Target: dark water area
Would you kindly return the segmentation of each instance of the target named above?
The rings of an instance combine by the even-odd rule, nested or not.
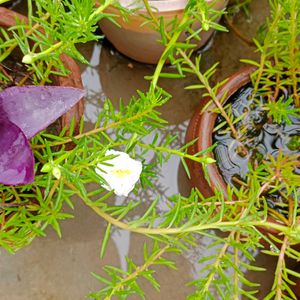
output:
[[[246,180],[250,165],[255,169],[261,165],[263,161],[270,161],[270,157],[277,158],[281,153],[285,156],[294,156],[300,153],[299,145],[295,145],[294,141],[299,140],[300,134],[300,116],[290,116],[291,125],[284,122],[279,124],[270,122],[267,112],[264,108],[265,99],[260,96],[253,97],[253,86],[247,85],[234,94],[231,98],[227,111],[236,118],[242,118],[235,126],[239,134],[239,138],[235,139],[229,130],[226,125],[214,133],[213,139],[217,146],[213,152],[218,163],[219,169],[226,183],[237,186],[239,180],[243,181]],[[268,201],[270,208],[276,208],[277,203],[286,202],[278,192],[267,196]],[[226,120],[220,115],[215,123],[218,125]],[[300,167],[295,165],[294,170],[295,174],[300,175]],[[288,97],[288,93],[282,93],[279,97],[284,97],[284,102]]]
[[[20,85],[31,85],[33,84],[33,80],[31,77],[31,75],[24,64],[20,63],[16,57],[10,57],[0,64],[1,70],[5,77],[5,80],[4,78],[0,78],[0,91],[6,88],[8,88],[12,86]]]

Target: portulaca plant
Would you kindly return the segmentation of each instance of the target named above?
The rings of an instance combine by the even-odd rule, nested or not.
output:
[[[0,110],[2,127],[0,141],[1,170],[9,174],[10,183],[1,177],[0,191],[2,200],[0,242],[1,246],[12,252],[25,246],[37,236],[42,236],[46,227],[50,224],[61,237],[59,221],[71,217],[61,209],[65,203],[74,208],[72,196],[76,196],[106,222],[106,231],[102,240],[100,254],[104,256],[112,231],[116,228],[143,235],[152,240],[145,242],[143,250],[144,261],[139,264],[127,256],[127,270],[112,266],[105,266],[101,275],[93,274],[99,281],[99,289],[89,295],[92,299],[125,299],[135,294],[145,298],[138,278],[143,278],[159,289],[153,266],[160,265],[175,268],[175,263],[168,258],[167,253],[182,254],[199,245],[198,237],[209,237],[211,241],[209,247],[215,247],[210,256],[205,256],[199,261],[203,266],[197,279],[193,281],[194,291],[187,299],[238,299],[242,296],[255,300],[259,285],[247,279],[247,271],[262,271],[260,267],[253,266],[255,249],[262,247],[261,240],[273,246],[263,251],[278,258],[273,287],[266,299],[297,299],[291,289],[293,276],[300,276],[286,265],[286,257],[300,261],[300,252],[292,247],[300,243],[299,206],[296,200],[290,210],[288,224],[269,222],[267,204],[257,211],[257,200],[266,188],[266,184],[273,182],[272,175],[259,168],[253,171],[249,189],[228,187],[229,200],[225,200],[222,192],[217,190],[214,196],[206,198],[197,190],[193,189],[189,196],[175,195],[166,199],[154,188],[158,175],[157,168],[169,160],[172,155],[178,155],[189,176],[186,160],[190,159],[205,165],[215,162],[207,155],[211,149],[191,155],[187,153],[188,144],[175,148],[173,136],[160,136],[158,129],[166,126],[166,121],[161,118],[158,109],[172,97],[158,86],[160,77],[180,78],[194,74],[200,82],[185,88],[192,89],[205,88],[212,99],[218,101],[216,94],[220,84],[210,87],[209,80],[216,70],[216,64],[202,74],[200,66],[201,55],[194,59],[192,37],[197,39],[200,32],[209,28],[224,29],[216,23],[222,13],[214,11],[209,5],[216,1],[188,0],[182,19],[173,20],[170,32],[162,24],[158,16],[152,11],[148,0],[143,0],[149,16],[148,20],[161,34],[161,40],[166,48],[150,80],[150,89],[144,93],[140,92],[125,106],[121,101],[119,107],[114,106],[109,100],[105,101],[94,128],[86,128],[81,121],[78,135],[70,127],[68,134],[52,135],[46,132],[32,136],[45,127],[45,123],[35,123],[35,131],[29,134],[21,121],[27,117],[28,125],[35,117],[32,104],[25,109],[26,103],[15,105],[8,116],[9,101],[1,101]],[[37,12],[33,15],[33,1],[28,0],[30,24],[37,23],[28,30],[28,25],[19,24],[13,35],[4,34],[0,44],[0,61],[6,58],[17,44],[25,56],[24,62],[30,64],[29,70],[35,73],[34,84],[40,80],[47,82],[51,74],[67,73],[60,60],[62,52],[86,62],[75,46],[76,43],[85,43],[99,38],[96,34],[97,22],[104,17],[114,18],[104,13],[106,7],[116,3],[110,0],[98,1],[81,0],[64,1],[38,0],[34,1]],[[266,24],[271,30],[260,49],[262,53],[262,65],[256,64],[261,71],[270,50],[286,48],[293,65],[291,74],[298,72],[300,23],[299,0],[270,0],[272,23]],[[143,214],[139,209],[138,218],[130,218],[143,200],[143,194],[151,189],[149,205]],[[261,228],[274,229],[284,241],[260,233]],[[114,204],[108,200],[114,194],[129,197],[121,204]],[[40,168],[42,175],[37,171],[33,182],[33,156],[31,150],[34,154],[36,169]],[[167,203],[168,210],[162,212],[158,203],[161,199]],[[135,187],[140,197],[140,202],[128,193]],[[198,31],[193,31],[193,22],[199,22],[205,25]],[[278,164],[278,169],[290,171],[290,164]],[[184,42],[178,42],[178,38],[188,33],[190,37]],[[176,67],[163,69],[167,60]],[[299,77],[294,76],[294,88],[298,88]],[[273,44],[274,34],[279,36],[280,43]],[[74,148],[70,150],[65,147],[70,142],[74,142]],[[223,231],[228,234],[217,235],[213,230]],[[24,114],[14,115],[14,111],[22,110]],[[276,52],[276,60],[284,53]],[[52,113],[58,117],[57,106]],[[269,73],[265,76],[262,71],[262,79],[268,78]],[[151,161],[146,161],[146,157],[151,157]]]

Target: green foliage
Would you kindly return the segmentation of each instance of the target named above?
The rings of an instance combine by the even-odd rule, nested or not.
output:
[[[286,100],[282,97],[281,97],[275,102],[270,102],[265,105],[266,110],[268,110],[268,117],[272,118],[272,120],[276,123],[280,124],[284,122],[289,125],[292,125],[291,117],[294,116],[299,116],[300,108],[294,108],[292,107],[293,103],[294,102],[292,97],[290,97]]]
[[[76,48],[76,44],[99,40],[102,37],[96,34],[97,24],[102,18],[111,18],[111,16],[104,13],[103,10],[114,1],[107,0],[100,6],[96,8],[96,1],[84,0],[71,0],[48,1],[42,0],[34,1],[28,0],[28,15],[29,23],[25,24],[19,20],[17,25],[12,28],[10,28],[8,32],[13,34],[13,38],[9,35],[5,35],[5,39],[0,45],[0,62],[10,55],[13,49],[18,45],[24,56],[23,62],[29,64],[28,70],[33,71],[35,83],[44,82],[49,81],[50,74],[67,74],[68,72],[62,62],[60,55],[64,53],[83,63],[89,63]],[[35,12],[33,12],[33,6],[34,4]]]
[[[191,157],[186,151],[191,144],[174,149],[175,136],[160,137],[156,130],[165,127],[167,122],[161,118],[158,109],[173,97],[158,86],[160,78],[181,78],[193,73],[199,82],[186,89],[205,89],[204,95],[210,97],[217,107],[216,112],[222,114],[234,136],[240,136],[234,127],[238,121],[223,106],[224,99],[218,99],[217,92],[224,81],[211,88],[210,81],[217,69],[217,63],[201,73],[201,55],[193,56],[194,45],[193,40],[198,39],[201,32],[210,28],[227,30],[216,22],[224,12],[215,11],[206,1],[189,0],[182,19],[166,24],[152,12],[147,0],[143,2],[148,12],[144,22],[151,23],[161,35],[161,43],[166,47],[150,80],[150,86],[147,92],[139,92],[126,106],[121,102],[116,108],[110,100],[105,101],[94,128],[87,130],[82,119],[79,133],[75,133],[74,123],[57,135],[45,131],[32,138],[31,144],[36,160],[36,178],[34,184],[20,187],[8,187],[0,184],[0,215],[1,221],[0,244],[12,253],[30,243],[35,236],[44,236],[44,230],[49,224],[61,236],[59,221],[72,216],[62,211],[63,204],[73,208],[72,196],[78,195],[86,205],[107,222],[107,229],[102,241],[100,252],[101,258],[105,255],[110,236],[115,227],[144,235],[150,239],[144,246],[144,262],[139,266],[131,258],[127,258],[128,270],[123,270],[114,266],[105,266],[102,275],[93,274],[101,286],[98,291],[90,293],[89,297],[95,299],[125,299],[134,294],[147,298],[140,285],[141,279],[149,282],[155,289],[160,290],[153,266],[160,265],[175,269],[175,263],[167,257],[169,253],[182,254],[197,245],[197,237],[210,237],[213,241],[209,248],[214,248],[214,254],[202,258],[200,263],[204,266],[196,280],[190,283],[195,290],[187,299],[238,299],[241,295],[249,299],[256,299],[258,284],[249,280],[245,274],[248,270],[260,272],[265,270],[253,265],[254,251],[267,243],[271,245],[270,250],[264,248],[264,252],[278,258],[274,284],[267,299],[296,299],[290,289],[291,275],[298,276],[286,266],[286,258],[300,260],[300,253],[292,247],[299,242],[299,175],[294,173],[294,167],[300,156],[288,157],[282,152],[276,157],[261,157],[259,166],[250,166],[250,171],[240,188],[228,186],[226,200],[222,191],[216,190],[214,196],[206,198],[197,190],[192,190],[189,196],[175,195],[166,199],[156,194],[155,183],[158,169],[174,155],[179,157],[188,174],[186,160],[193,160],[205,166],[215,161],[207,156],[212,147]],[[28,70],[33,73],[35,83],[47,83],[51,74],[68,74],[59,56],[64,53],[82,62],[88,63],[77,49],[76,44],[99,40],[96,30],[98,21],[104,17],[116,22],[112,15],[105,14],[105,8],[110,4],[119,5],[109,0],[102,1],[98,7],[95,1],[81,0],[40,0],[34,1],[28,0],[29,25],[19,22],[15,27],[2,32],[0,47],[0,62],[10,55],[12,50],[18,46],[24,55],[23,61],[28,64]],[[267,99],[265,109],[274,122],[290,124],[292,116],[299,115],[299,68],[300,2],[296,0],[270,0],[271,14],[260,40],[254,40],[261,57],[260,62],[246,61],[257,67],[252,79],[256,94],[262,95]],[[153,191],[153,201],[139,218],[129,218],[143,200],[137,201],[130,198],[122,205],[114,205],[108,199],[113,195],[113,191],[108,192],[100,185],[105,181],[95,171],[97,165],[110,159],[104,153],[109,149],[120,149],[143,162],[143,172],[136,190],[138,196],[149,189]],[[268,207],[266,192],[274,195],[279,193],[285,201],[281,208],[283,215]],[[289,140],[289,147],[299,150],[298,136]],[[156,204],[162,200],[166,201],[169,210],[161,212]],[[272,229],[282,235],[283,239],[264,233],[263,229]],[[167,60],[175,67],[171,73],[162,71]],[[236,8],[246,8],[250,1],[237,1]],[[278,96],[287,89],[291,92],[287,101]],[[183,32],[187,33],[185,42],[177,41]],[[5,74],[0,73],[0,81],[9,81]],[[196,30],[192,25],[199,21],[203,26]],[[121,8],[125,18],[131,11]],[[97,182],[93,189],[87,188],[89,184]],[[279,222],[271,222],[268,217],[273,218]],[[149,156],[154,158],[150,161],[146,160]]]
[[[299,67],[298,69],[300,59],[299,52],[300,18],[299,12],[300,6],[299,1],[290,0],[286,1],[280,0],[274,0],[270,2],[272,18],[267,23],[263,41],[254,40],[261,57],[257,70],[253,75],[253,81],[256,93],[259,90],[266,95],[270,102],[273,100],[277,102],[278,93],[287,89],[291,94],[295,106],[299,108]]]
[[[110,277],[110,281],[106,278],[96,274],[92,274],[95,278],[106,285],[104,288],[99,291],[94,293],[90,293],[89,297],[93,299],[111,299],[112,296],[116,296],[120,299],[127,299],[128,296],[138,294],[142,299],[146,299],[143,291],[137,281],[138,278],[142,278],[146,280],[157,290],[161,287],[153,275],[155,271],[149,268],[153,265],[163,265],[171,268],[175,268],[174,262],[162,257],[165,254],[174,252],[178,254],[178,249],[168,244],[162,248],[159,245],[155,240],[152,247],[149,251],[147,244],[144,244],[144,264],[141,266],[137,266],[131,259],[127,257],[128,270],[127,271],[111,266],[105,266],[104,269],[105,273]]]

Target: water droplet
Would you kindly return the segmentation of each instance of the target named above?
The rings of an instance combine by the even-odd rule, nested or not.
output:
[[[276,246],[272,245],[270,245],[270,251],[272,251],[272,252],[277,254],[281,252],[280,251]]]

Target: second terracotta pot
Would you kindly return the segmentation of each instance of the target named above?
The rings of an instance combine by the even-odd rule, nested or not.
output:
[[[165,48],[159,41],[161,39],[161,35],[153,29],[153,25],[145,22],[147,20],[142,15],[147,15],[146,9],[141,9],[129,16],[127,21],[125,21],[120,13],[120,11],[113,7],[108,7],[105,12],[116,16],[115,19],[120,26],[120,28],[108,19],[104,19],[100,21],[100,25],[101,29],[105,35],[115,47],[119,51],[125,55],[137,61],[152,64],[156,64],[158,61]],[[168,28],[169,23],[176,18],[180,20],[183,16],[183,12],[188,0],[165,0],[157,1],[153,0],[148,2],[152,9],[153,7],[154,15],[158,18],[163,17],[166,28]],[[206,44],[213,32],[213,30],[201,31],[201,41],[193,41],[197,46],[199,48]],[[214,10],[221,10],[225,8],[227,4],[228,0],[219,0],[214,3]],[[128,0],[123,0],[119,2],[125,7],[133,8],[130,4],[134,1]],[[185,33],[184,32],[178,41],[184,41],[185,37]],[[199,23],[194,25],[194,30],[198,29],[201,25]],[[208,3],[213,3],[215,0],[207,0]]]
[[[186,135],[186,141],[187,143],[197,139],[197,140],[188,150],[189,154],[193,155],[210,147],[213,145],[213,132],[218,114],[211,111],[217,108],[213,102],[206,108],[211,99],[209,97],[202,99],[199,105],[190,121]],[[222,191],[226,200],[228,196],[227,191],[227,186],[218,168],[217,164],[209,164],[207,167],[207,173],[210,180],[210,183],[206,180],[204,170],[201,164],[194,161],[187,161],[191,176],[191,182],[192,186],[197,188],[202,193],[204,197],[210,197],[214,195],[216,190]],[[228,78],[225,84],[218,90],[217,95],[218,100],[222,100],[225,93],[226,93],[226,101],[236,92],[242,87],[249,83],[250,83],[250,75],[256,69],[253,67],[246,67]],[[282,235],[279,235],[279,232],[272,228],[260,227],[257,229],[265,235],[272,235],[277,236],[278,239],[282,239]],[[270,245],[262,239],[261,242],[267,249]],[[278,222],[271,217],[267,217],[269,222]],[[292,247],[296,249],[300,249],[300,243]],[[213,153],[209,154],[213,159],[214,157]],[[206,106],[205,110],[202,109]]]
[[[218,114],[211,111],[217,107],[213,102],[204,110],[203,110],[211,99],[207,97],[201,100],[199,105],[191,119],[186,134],[186,143],[196,139],[197,139],[196,143],[189,147],[189,154],[195,154],[208,148],[213,145],[213,132]],[[189,160],[188,163],[191,174],[191,182],[193,186],[199,188],[205,197],[210,197],[214,195],[214,190],[216,189],[223,190],[226,198],[227,196],[227,186],[216,164],[208,164],[207,169],[208,175],[211,180],[210,185],[205,178],[202,165],[194,161]],[[232,76],[226,82],[218,91],[217,96],[218,100],[222,99],[225,92],[227,100],[237,91],[248,83],[250,82],[250,75],[254,70],[253,66],[243,69]],[[213,157],[213,153],[209,154]]]

